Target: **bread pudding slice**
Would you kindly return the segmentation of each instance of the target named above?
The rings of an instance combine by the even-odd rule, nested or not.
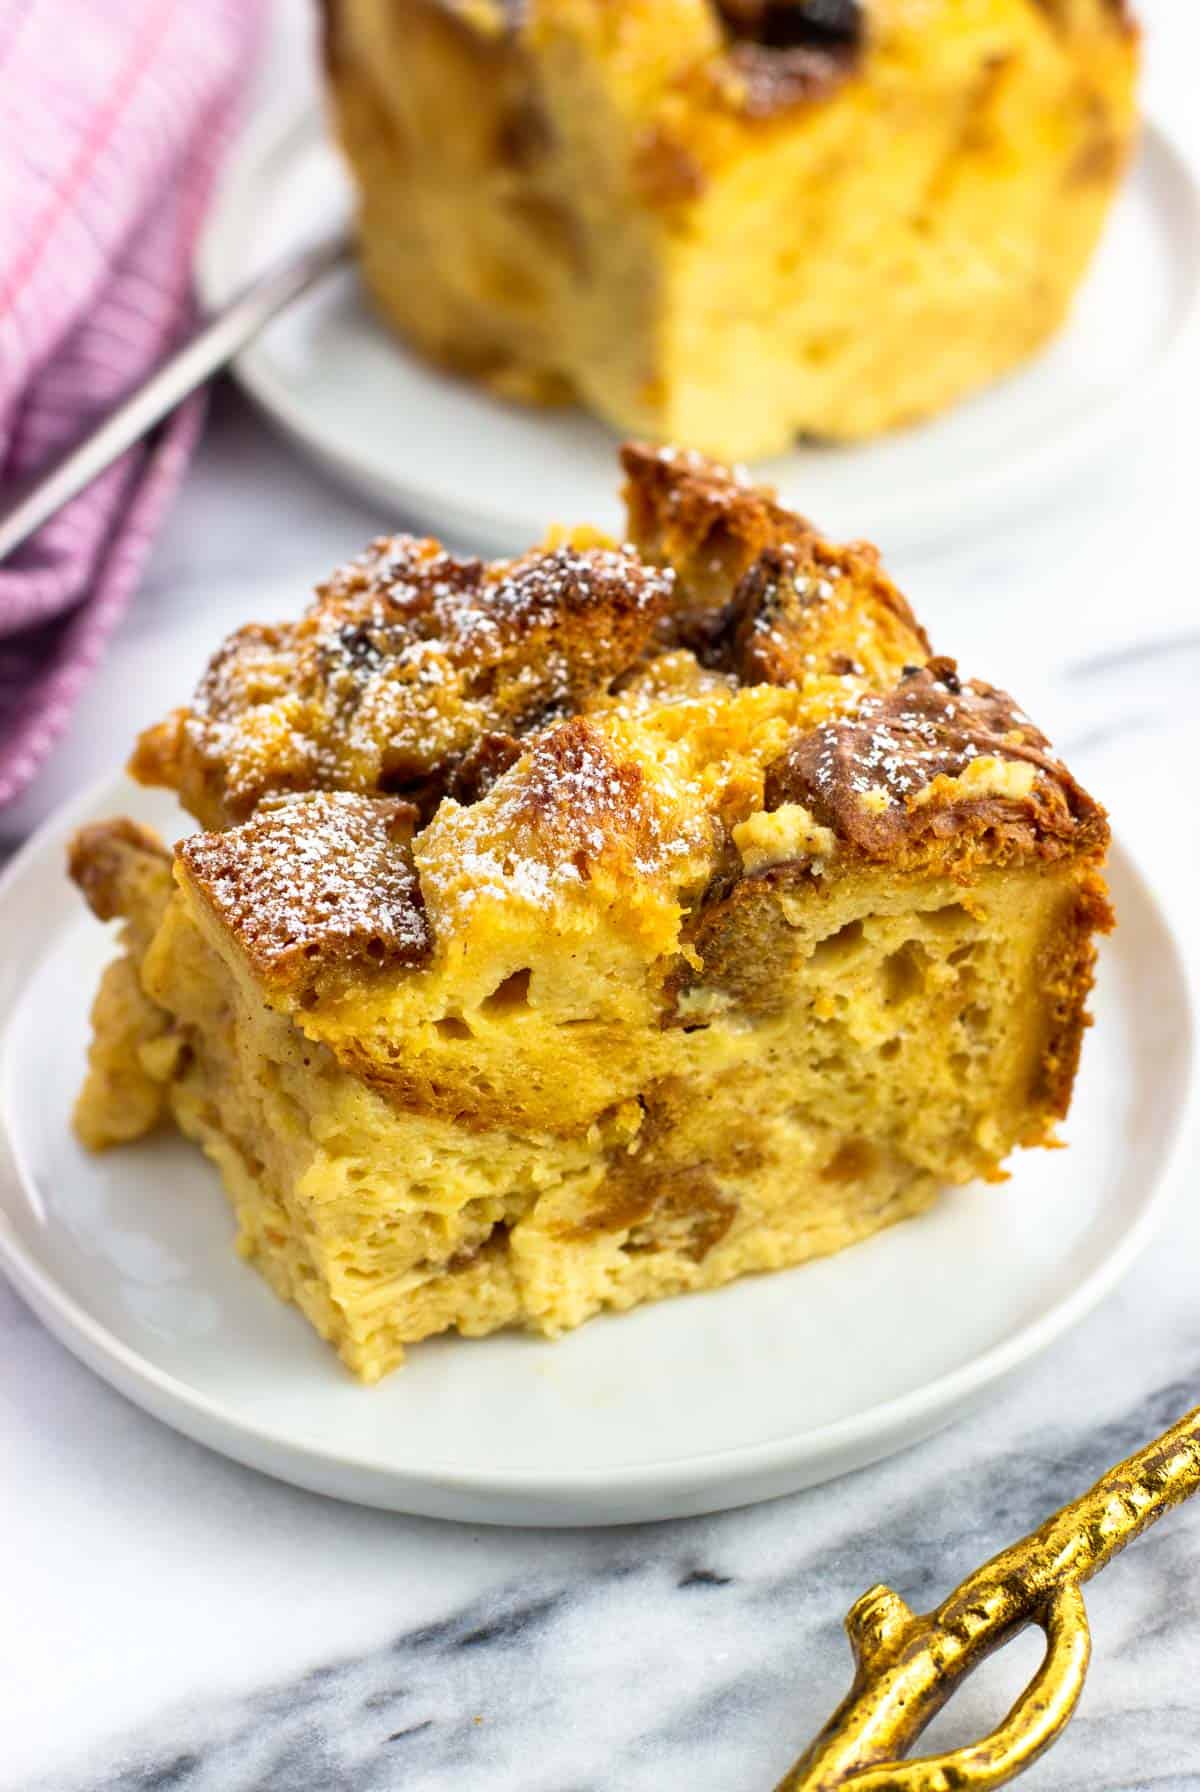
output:
[[[193,703],[144,735],[132,764],[139,778],[175,789],[202,825],[172,850],[125,819],[86,827],[73,844],[72,872],[99,917],[123,919],[123,950],[104,974],[77,1130],[95,1148],[173,1121],[213,1158],[235,1208],[240,1249],[367,1381],[397,1365],[409,1343],[451,1328],[472,1336],[515,1324],[552,1336],[594,1315],[831,1253],[931,1204],[942,1186],[996,1178],[1014,1146],[1052,1143],[1076,1070],[1097,932],[1107,928],[1105,818],[1007,695],[961,676],[931,645],[869,546],[834,547],[763,492],[696,455],[627,448],[628,546],[579,530],[511,563],[455,559],[430,540],[384,539],[333,578],[298,622],[239,630],[214,656]]]
[[[839,441],[865,437],[934,413],[1023,361],[1058,329],[1091,257],[1134,138],[1138,33],[1122,0],[503,0],[323,0],[331,118],[357,182],[361,271],[380,312],[425,354],[519,399],[577,399],[620,428],[746,460],[786,450],[799,433]]]

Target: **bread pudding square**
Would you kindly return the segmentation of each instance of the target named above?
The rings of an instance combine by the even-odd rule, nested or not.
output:
[[[128,819],[85,827],[73,845],[71,871],[97,916],[122,920],[122,950],[103,976],[77,1130],[96,1149],[173,1122],[214,1160],[235,1208],[239,1249],[367,1381],[401,1363],[406,1345],[447,1329],[471,1336],[514,1325],[553,1337],[593,1316],[834,1252],[928,1206],[944,1186],[1000,1177],[1014,1147],[1052,1143],[1075,1078],[1097,935],[1111,922],[1101,873],[1108,837],[1104,816],[1009,697],[939,656],[867,545],[833,546],[764,491],[695,454],[627,448],[628,543],[581,528],[513,562],[456,559],[431,540],[384,538],[330,580],[298,622],[242,628],[216,652],[193,702],[143,735],[132,762],[137,777],[175,790],[201,825],[172,850]]]
[[[517,399],[576,399],[620,428],[746,460],[787,450],[798,435],[843,441],[863,438],[936,412],[1023,361],[1059,328],[1093,252],[1134,140],[1138,32],[1122,0],[471,0],[323,0],[330,112],[357,186],[361,272],[380,313],[425,355]]]

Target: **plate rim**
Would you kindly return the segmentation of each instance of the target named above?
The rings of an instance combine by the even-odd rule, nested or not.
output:
[[[895,496],[884,501],[870,527],[892,553],[935,546],[961,531],[995,522],[1018,507],[1021,497],[1061,483],[1071,469],[1093,460],[1146,412],[1191,343],[1200,341],[1200,177],[1172,122],[1150,109],[1141,114],[1135,149],[1123,183],[1128,186],[1143,161],[1157,166],[1186,205],[1186,225],[1169,233],[1185,284],[1177,317],[1156,355],[1123,387],[1082,407],[1077,417],[998,459],[957,474],[951,469],[939,479],[938,505],[927,513]],[[329,441],[304,401],[296,398],[265,347],[265,332],[233,358],[232,373],[269,420],[342,485],[476,544],[516,550],[527,546],[531,520],[513,522],[510,510],[474,493],[466,502],[458,489],[423,482],[416,456],[410,474]],[[320,144],[342,159],[318,99],[269,103],[251,115],[226,164],[198,245],[194,273],[202,303],[213,308],[228,303],[245,279],[246,202],[275,164]],[[991,391],[1036,372],[1041,350],[983,390]],[[505,402],[468,382],[459,382],[478,406],[491,407]],[[777,459],[758,463],[763,478],[778,481]],[[399,358],[412,357],[420,373],[432,371],[418,355],[397,344]],[[1069,336],[1073,320],[1070,316],[1045,349]],[[544,516],[541,525],[580,519]],[[613,464],[621,434],[612,430]],[[903,441],[902,430],[880,439]]]
[[[567,1524],[606,1521],[592,1510],[597,1496],[626,1501],[647,1517],[647,1493],[658,1517],[717,1510],[769,1497],[804,1485],[804,1467],[839,1456],[844,1463],[823,1480],[916,1441],[949,1422],[965,1402],[992,1389],[1079,1323],[1116,1286],[1162,1225],[1178,1191],[1180,1162],[1199,1105],[1195,1083],[1197,1001],[1188,960],[1169,912],[1148,882],[1132,852],[1114,835],[1110,859],[1132,887],[1170,956],[1182,1029],[1177,1092],[1146,1199],[1104,1257],[1062,1297],[1001,1341],[919,1386],[835,1420],[765,1440],[661,1460],[555,1471],[518,1466],[480,1471],[425,1460],[419,1466],[401,1465],[359,1452],[329,1452],[251,1420],[142,1355],[95,1317],[24,1244],[0,1200],[0,1266],[57,1340],[94,1372],[168,1426],[246,1465],[322,1493],[400,1511],[502,1524]],[[108,777],[91,785],[41,824],[0,876],[0,919],[20,886],[47,875],[45,859],[74,827],[119,800],[127,805],[147,796],[128,776]],[[59,930],[51,918],[41,952],[30,954],[13,984],[8,1014],[0,1031],[0,1062],[7,1059],[10,1031],[19,998]],[[14,1180],[24,1199],[29,1195],[4,1106],[0,1104],[0,1177]],[[538,1516],[521,1517],[512,1502],[523,1497],[542,1502]],[[681,1504],[690,1490],[703,1496],[699,1505]],[[464,1509],[449,1514],[447,1503],[464,1496]],[[347,1475],[357,1483],[350,1492],[336,1482]],[[502,1508],[491,1518],[485,1510],[489,1500]],[[763,1491],[746,1491],[756,1483],[774,1482]],[[627,1522],[625,1512],[607,1522]]]

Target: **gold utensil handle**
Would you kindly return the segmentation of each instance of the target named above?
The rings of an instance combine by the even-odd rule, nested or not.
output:
[[[1082,1691],[1090,1655],[1090,1637],[1081,1586],[1128,1543],[1200,1487],[1200,1407],[1154,1442],[1106,1474],[1089,1492],[967,1578],[933,1614],[917,1615],[888,1587],[874,1587],[855,1604],[845,1621],[855,1660],[855,1678],[846,1698],[799,1762],[779,1784],[776,1792],[977,1792],[1006,1784],[1039,1757],[1065,1729]],[[1045,1630],[1047,1653],[1035,1676],[998,1729],[978,1743],[944,1754],[907,1761],[903,1758],[958,1685],[984,1658],[1031,1624]]]

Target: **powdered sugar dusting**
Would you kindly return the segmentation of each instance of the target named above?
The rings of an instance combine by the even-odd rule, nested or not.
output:
[[[248,823],[223,833],[197,834],[180,843],[179,855],[193,879],[262,977],[279,984],[305,979],[333,964],[354,961],[370,966],[419,964],[429,953],[430,934],[409,847],[414,811],[397,799],[361,797],[344,791],[293,796],[263,806]]]
[[[657,778],[653,792],[638,764],[620,755],[599,726],[578,717],[548,732],[534,744],[525,762],[485,811],[478,808],[453,815],[442,814],[424,839],[434,850],[421,853],[422,877],[431,898],[463,915],[484,896],[546,910],[568,893],[580,893],[603,872],[630,888],[652,881],[672,859],[691,850],[684,835],[671,831],[664,818],[670,809],[670,785]]]
[[[953,661],[936,658],[926,667],[908,667],[894,691],[865,695],[850,716],[824,723],[796,741],[768,776],[769,807],[799,801],[848,838],[879,852],[921,811],[922,822],[946,839],[970,805],[1003,798],[1026,805],[1025,822],[1041,827],[1054,807],[1070,825],[1069,773],[1051,756],[1046,738],[1024,720],[1007,695],[981,683],[961,683]],[[1042,777],[1021,789],[1019,780],[1001,779],[993,788],[981,777],[958,783],[974,761],[1024,762]],[[944,790],[947,814],[931,822],[928,811],[938,809],[937,793]]]
[[[849,789],[864,795],[882,787],[893,800],[921,789],[937,771],[946,768],[946,734],[931,717],[916,710],[889,711],[889,700],[876,694],[864,697],[855,711],[856,751],[848,779]],[[816,730],[819,743],[812,772],[813,789],[830,801],[845,773],[838,750],[844,725],[829,721]],[[962,749],[966,757],[978,750],[970,741]]]
[[[241,819],[271,791],[319,788],[413,793],[417,801],[436,800],[459,760],[490,733],[523,737],[584,708],[651,648],[657,624],[673,603],[674,573],[642,562],[632,548],[560,548],[489,567],[478,559],[457,559],[432,542],[399,536],[382,539],[330,579],[307,616],[294,625],[240,630],[215,657],[181,734],[187,761],[199,769],[205,790],[220,779],[226,819]]]

